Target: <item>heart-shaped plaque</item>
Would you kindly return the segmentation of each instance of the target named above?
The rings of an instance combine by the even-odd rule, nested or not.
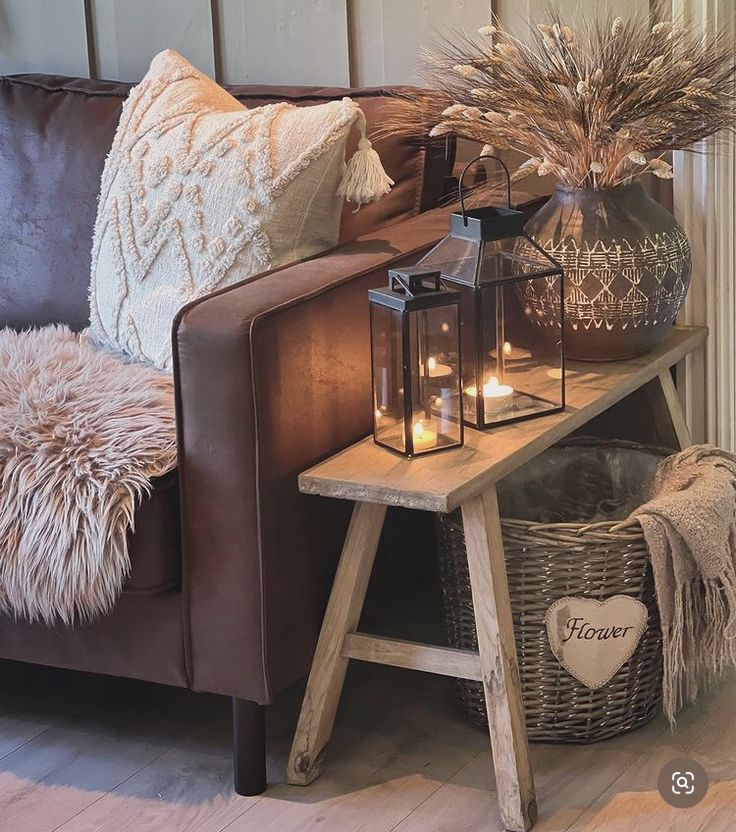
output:
[[[606,684],[631,656],[639,643],[647,623],[648,610],[640,600],[618,594],[602,602],[587,598],[565,597],[552,604],[545,615],[549,642],[554,655],[565,669],[588,688],[597,689]]]

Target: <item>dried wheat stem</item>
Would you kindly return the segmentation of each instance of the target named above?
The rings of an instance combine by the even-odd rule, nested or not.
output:
[[[451,133],[502,149],[513,149],[540,163],[532,165],[538,174],[552,173],[564,184],[577,187],[608,188],[649,172],[661,177],[671,177],[671,169],[661,157],[666,151],[685,149],[723,128],[730,132],[736,123],[734,43],[725,33],[701,37],[677,22],[651,27],[647,15],[626,18],[600,17],[578,20],[575,28],[566,24],[553,6],[548,20],[533,29],[536,38],[530,47],[504,30],[497,19],[481,29],[482,43],[460,34],[425,57],[423,72],[425,83],[436,91],[405,100],[382,132],[409,132],[419,136],[431,131],[437,136]],[[530,173],[520,169],[518,179]]]

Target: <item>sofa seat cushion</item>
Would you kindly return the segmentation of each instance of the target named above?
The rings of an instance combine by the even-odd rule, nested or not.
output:
[[[134,518],[134,529],[128,536],[130,571],[123,588],[123,594],[134,595],[152,595],[178,588],[181,581],[179,494],[177,470],[172,470],[162,477],[153,480],[153,492],[136,510]]]

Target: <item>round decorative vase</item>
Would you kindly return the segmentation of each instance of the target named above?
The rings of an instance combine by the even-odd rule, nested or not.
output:
[[[687,237],[670,212],[646,194],[638,182],[603,190],[573,189],[558,185],[551,199],[526,223],[525,232],[563,267],[565,274],[565,354],[572,359],[597,361],[620,360],[638,356],[652,349],[668,331],[683,303],[689,286],[691,271],[691,251]],[[559,297],[553,298],[549,291],[539,295],[530,282],[523,291],[523,301],[533,318],[547,319]]]

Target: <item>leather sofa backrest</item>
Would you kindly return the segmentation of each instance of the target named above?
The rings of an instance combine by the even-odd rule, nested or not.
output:
[[[91,242],[101,173],[130,84],[38,75],[0,77],[0,324],[18,327],[63,321],[78,330],[88,323],[87,295]],[[375,144],[396,186],[382,201],[353,213],[353,206],[346,206],[341,227],[341,242],[412,216],[437,204],[452,161],[439,150],[426,150],[404,137],[394,136]],[[377,127],[399,88],[351,90],[291,87],[231,86],[232,93],[248,107],[285,100],[305,106],[349,95],[359,102],[367,117],[369,135]],[[351,136],[348,154],[357,144],[357,136]]]

